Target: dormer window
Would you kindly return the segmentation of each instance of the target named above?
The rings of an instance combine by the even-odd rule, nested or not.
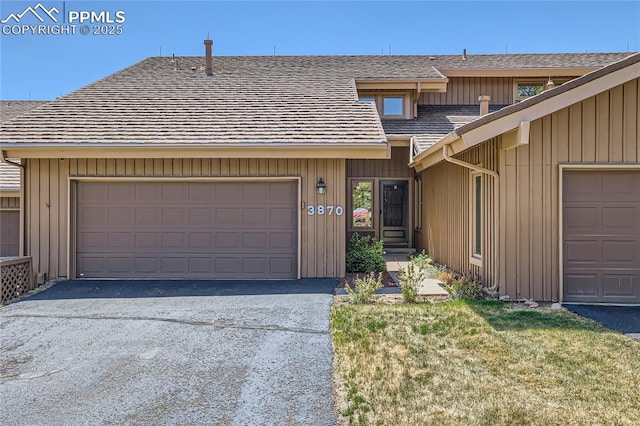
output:
[[[383,108],[382,113],[383,117],[404,117],[404,97],[394,96],[383,96]]]
[[[359,100],[362,102],[370,102],[375,103],[379,114],[384,119],[406,119],[410,118],[411,93],[407,92],[375,92],[373,93],[364,93],[359,96]]]

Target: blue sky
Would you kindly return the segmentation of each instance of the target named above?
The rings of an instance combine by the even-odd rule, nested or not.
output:
[[[149,56],[190,55],[204,55],[203,40],[209,35],[214,41],[214,55],[274,55],[282,55],[321,54],[391,54],[460,54],[465,47],[469,53],[619,52],[640,50],[640,1],[607,2],[585,1],[553,2],[500,1],[390,2],[346,2],[330,1],[318,2],[118,1],[41,1],[48,10],[55,7],[67,17],[70,11],[108,11],[112,19],[117,10],[126,13],[121,35],[93,35],[95,23],[89,23],[90,34],[82,35],[77,22],[76,34],[60,35],[3,34],[15,30],[16,22],[10,20],[0,36],[1,100],[23,99],[48,100],[70,92]],[[0,20],[38,4],[38,0],[14,2],[2,0],[0,4]],[[26,15],[19,24],[40,24],[33,16]]]

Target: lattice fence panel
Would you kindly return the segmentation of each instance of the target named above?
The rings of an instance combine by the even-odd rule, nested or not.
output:
[[[31,271],[31,257],[22,258],[5,261],[0,261],[0,305],[35,288]]]

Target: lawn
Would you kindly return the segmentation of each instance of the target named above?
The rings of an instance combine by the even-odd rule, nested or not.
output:
[[[500,425],[637,424],[640,417],[640,343],[569,313],[544,309],[525,309],[501,302],[457,302],[413,304],[336,305],[332,313],[332,324],[337,402],[344,423],[397,425],[452,424]]]

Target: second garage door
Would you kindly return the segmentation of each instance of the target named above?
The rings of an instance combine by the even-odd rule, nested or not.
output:
[[[297,278],[297,181],[252,182],[78,182],[77,191],[76,248],[76,276],[81,277],[200,278],[251,279],[274,278]]]
[[[633,304],[640,303],[640,171],[574,171],[566,172],[563,178],[563,225],[564,301],[571,302]]]

